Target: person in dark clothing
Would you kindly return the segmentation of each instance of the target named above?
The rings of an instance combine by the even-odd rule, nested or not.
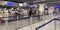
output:
[[[16,8],[16,10],[15,15],[16,13],[16,19],[18,17],[20,20],[20,12],[19,8]]]
[[[16,18],[17,16],[20,20],[20,12],[16,12]]]
[[[28,11],[29,17],[32,15],[32,9],[30,7],[29,13]]]

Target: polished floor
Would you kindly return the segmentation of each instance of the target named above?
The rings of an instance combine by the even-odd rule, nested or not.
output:
[[[0,30],[36,30],[35,28],[36,28],[49,21],[60,16],[60,15],[56,15],[50,14],[51,15],[47,15],[41,16],[41,20],[40,21],[37,17],[33,17],[26,19],[14,21],[7,23],[0,23]],[[54,30],[55,30],[54,26],[55,28],[54,23],[54,21],[52,21],[52,22],[45,26],[37,30]],[[58,21],[56,21],[57,26],[56,29],[59,30],[60,30],[59,28],[60,22]],[[17,29],[17,28],[18,28],[19,29]]]
[[[37,23],[35,23],[31,25],[24,27],[20,29],[17,30],[36,30],[35,28],[40,26],[47,22],[48,22],[53,19],[59,17],[60,15],[55,16],[53,15],[48,15],[50,16],[46,16],[43,21],[41,21]],[[59,27],[60,23],[60,22],[56,21],[52,21],[52,22],[46,25],[39,29],[38,30],[60,30],[60,25]],[[55,25],[55,23],[56,23],[56,24]]]

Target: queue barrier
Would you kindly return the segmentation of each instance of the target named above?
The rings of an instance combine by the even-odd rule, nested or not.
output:
[[[60,18],[59,20],[60,17],[57,18],[55,18],[46,23],[45,23],[42,25],[36,28],[36,30],[38,30],[43,27],[55,20],[56,21],[60,21]],[[55,21],[54,23],[56,23]],[[56,24],[54,25],[56,26]],[[56,29],[56,27],[54,28]]]
[[[15,20],[10,20],[8,19],[7,21],[10,22],[20,20],[27,19],[31,17],[38,17],[38,15],[34,16],[33,16],[22,18],[18,18],[18,20],[16,17],[12,16],[6,17],[0,17],[1,18],[8,18],[12,17],[16,18]],[[0,20],[0,22],[5,22],[6,20]],[[42,15],[41,15],[39,16],[44,16]],[[24,16],[23,14],[22,16]]]
[[[30,19],[31,21],[30,17],[38,17],[38,14],[37,16],[33,16],[22,18],[16,18],[15,16],[3,17],[0,18],[8,18],[12,17],[16,19],[14,20],[9,20],[11,19],[5,20],[0,20],[0,21],[3,25],[0,29],[3,28],[1,29],[8,30],[15,30],[19,28],[21,28],[27,26],[31,24],[31,23]],[[26,20],[28,22],[22,22],[25,21]],[[40,16],[42,16],[41,14]],[[4,29],[3,27],[4,25]],[[33,22],[32,21],[32,23],[33,23]],[[22,26],[21,24],[22,23]],[[1,25],[1,24],[0,23],[0,25]]]
[[[39,29],[52,22],[53,20],[48,21],[50,22],[45,23],[42,25],[36,28],[36,30],[38,30]]]
[[[21,26],[20,23],[22,23],[23,24],[23,21],[22,20],[24,20],[27,19],[29,23],[29,25],[32,24],[31,21],[30,21],[31,19],[29,18],[32,17],[33,18],[33,17],[38,17],[38,15],[36,16],[25,17],[25,18],[17,18],[13,16],[10,16],[10,17],[3,17],[3,18],[10,18],[10,17],[13,17],[16,18],[15,20],[10,20],[8,19],[8,20],[0,20],[0,21],[3,21],[4,23],[6,23],[6,26],[8,26],[11,25],[13,27],[13,29],[17,29],[22,27],[20,27]],[[16,25],[13,24],[9,24],[9,23],[12,23],[12,21],[15,22]],[[9,27],[7,27],[7,30],[9,29],[11,30],[12,28]],[[18,21],[21,20],[22,22]],[[43,15],[40,15],[40,16],[43,16]],[[23,25],[23,27],[26,27]],[[14,25],[14,27],[12,25]],[[43,27],[44,25],[42,25]],[[19,27],[17,28],[17,27]],[[15,21],[16,21],[16,22]],[[49,22],[48,23],[49,23]],[[47,24],[47,23],[46,23]],[[17,25],[18,24],[18,25]],[[27,25],[26,26],[27,26]]]

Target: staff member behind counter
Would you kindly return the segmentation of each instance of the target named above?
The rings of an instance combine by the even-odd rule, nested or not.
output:
[[[32,8],[30,8],[28,13],[29,17],[32,16]]]
[[[0,20],[3,20],[3,11],[0,11]]]

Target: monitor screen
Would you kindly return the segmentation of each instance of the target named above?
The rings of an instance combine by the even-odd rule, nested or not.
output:
[[[23,6],[23,3],[19,3],[19,6]]]

